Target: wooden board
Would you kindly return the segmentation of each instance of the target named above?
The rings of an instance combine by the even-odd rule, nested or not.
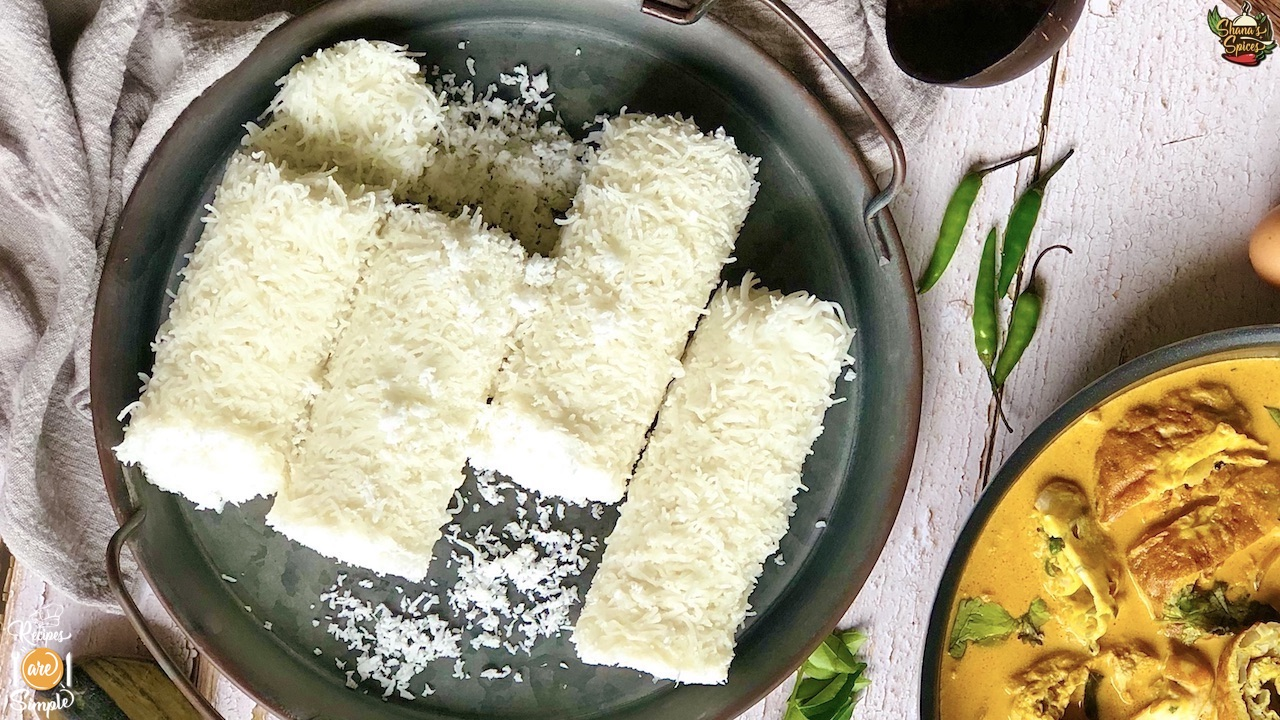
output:
[[[1211,4],[1182,0],[1157,6],[1116,0],[1092,0],[1079,28],[1061,55],[1046,135],[1048,159],[1074,146],[1076,155],[1050,189],[1034,244],[1068,243],[1077,252],[1046,261],[1047,303],[1042,332],[1010,382],[1007,405],[1014,431],[995,433],[991,456],[994,467],[1058,404],[1103,372],[1149,349],[1209,330],[1280,320],[1280,294],[1261,285],[1248,268],[1243,238],[1266,209],[1280,200],[1280,57],[1249,69],[1225,63],[1204,19]],[[941,569],[982,483],[985,450],[995,429],[986,382],[972,350],[970,297],[981,237],[993,223],[1002,223],[1015,197],[1034,171],[1029,162],[989,177],[954,267],[920,305],[925,351],[924,408],[915,469],[896,527],[877,568],[844,622],[868,631],[871,685],[855,717],[893,719],[914,716],[924,629]],[[1001,88],[948,93],[928,137],[908,148],[910,172],[907,190],[893,208],[911,258],[919,267],[931,247],[944,204],[960,175],[968,166],[1009,156],[1037,143],[1050,70],[1046,67]],[[74,636],[63,648],[81,654],[145,655],[122,617],[75,606],[20,568],[13,582],[8,618],[25,618],[61,605],[61,626]],[[201,685],[228,718],[247,720],[268,716],[207,665],[196,669]],[[21,685],[15,668],[19,649],[8,637],[0,644],[0,720],[22,717],[7,699]],[[746,720],[780,719],[790,687],[784,685],[743,716]],[[180,657],[192,657],[153,599],[142,604]]]

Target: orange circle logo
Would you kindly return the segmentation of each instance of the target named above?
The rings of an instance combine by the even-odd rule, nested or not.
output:
[[[63,662],[60,656],[52,650],[47,648],[36,648],[28,653],[22,660],[21,669],[21,675],[30,687],[36,690],[46,691],[56,687],[62,678],[64,670]]]

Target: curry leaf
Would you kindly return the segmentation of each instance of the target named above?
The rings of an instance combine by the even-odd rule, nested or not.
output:
[[[834,667],[838,672],[845,673],[851,673],[855,672],[859,663],[853,653],[843,641],[841,637],[833,634],[824,640],[824,644],[829,647],[835,658]]]
[[[798,706],[789,702],[783,720],[808,720]]]
[[[820,703],[817,697],[806,705],[800,706],[810,720],[820,720],[833,717],[839,713],[843,707],[853,702],[853,685],[856,679],[851,675],[844,675],[832,681],[832,688],[829,694],[824,693]]]
[[[852,672],[856,661],[840,639],[834,636],[830,636],[823,641],[806,662],[804,667],[810,677],[832,677],[839,674]]]
[[[811,710],[823,705],[839,697],[846,681],[846,676],[841,675],[829,680],[823,688],[817,693],[800,705],[801,710]]]
[[[1271,418],[1276,424],[1278,426],[1280,426],[1280,409],[1272,406],[1265,406],[1265,408],[1268,412]]]
[[[783,720],[850,720],[859,695],[867,686],[869,681],[865,675],[866,664],[855,655],[867,639],[864,634],[855,629],[829,635],[799,669]]]
[[[853,698],[849,697],[837,702],[830,703],[829,706],[808,716],[809,720],[848,720],[851,718],[854,705],[856,704]]]
[[[829,679],[806,677],[799,680],[793,693],[793,697],[801,703],[799,704],[805,704],[820,692],[827,686]]]
[[[1083,710],[1086,720],[1100,720],[1100,714],[1098,704],[1098,689],[1103,676],[1091,670],[1088,675],[1084,686],[1083,703]]]
[[[806,678],[816,680],[826,680],[836,677],[839,673],[832,669],[826,668],[822,668],[812,665],[807,661],[803,664],[801,669]]]
[[[865,634],[855,628],[840,633],[840,638],[850,653],[856,654],[866,642],[867,638]]]
[[[855,703],[852,699],[843,706],[843,708],[832,716],[832,720],[850,720],[852,716],[853,710]]]

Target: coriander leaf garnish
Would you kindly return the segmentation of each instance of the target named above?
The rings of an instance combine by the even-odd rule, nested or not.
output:
[[[849,720],[860,695],[870,682],[865,676],[866,664],[855,655],[865,642],[866,636],[857,629],[834,633],[827,637],[799,669],[783,720]]]
[[[1208,589],[1201,589],[1191,584],[1168,601],[1164,609],[1162,620],[1166,625],[1164,633],[1189,645],[1208,635],[1232,635],[1257,622],[1280,619],[1280,615],[1273,607],[1252,600],[1248,593],[1241,592],[1229,595],[1227,583],[1218,582]]]
[[[1065,542],[1063,538],[1051,536],[1047,536],[1047,543],[1048,555],[1044,558],[1043,567],[1046,574],[1051,577],[1057,577],[1062,571],[1058,564],[1057,557],[1065,548]]]
[[[965,598],[958,605],[947,652],[954,658],[962,659],[969,644],[990,645],[1002,642],[1015,633],[1020,640],[1029,644],[1038,645],[1043,643],[1042,627],[1051,619],[1047,605],[1041,598],[1034,599],[1025,614],[1015,618],[998,603],[987,601],[981,598]]]
[[[1043,645],[1043,635],[1042,628],[1051,618],[1047,605],[1042,599],[1037,597],[1032,602],[1024,615],[1016,619],[1018,623],[1017,635],[1019,640],[1034,645]]]

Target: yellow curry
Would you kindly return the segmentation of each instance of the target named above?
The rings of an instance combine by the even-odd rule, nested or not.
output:
[[[1272,720],[1280,718],[1280,622],[1280,564],[1272,564],[1280,555],[1280,423],[1267,408],[1280,406],[1280,357],[1219,361],[1169,374],[1127,392],[1075,422],[1032,463],[999,505],[976,544],[959,587],[948,629],[955,640],[959,624],[1011,620],[1016,633],[952,646],[953,653],[943,659],[940,701],[943,720],[1164,719]]]

